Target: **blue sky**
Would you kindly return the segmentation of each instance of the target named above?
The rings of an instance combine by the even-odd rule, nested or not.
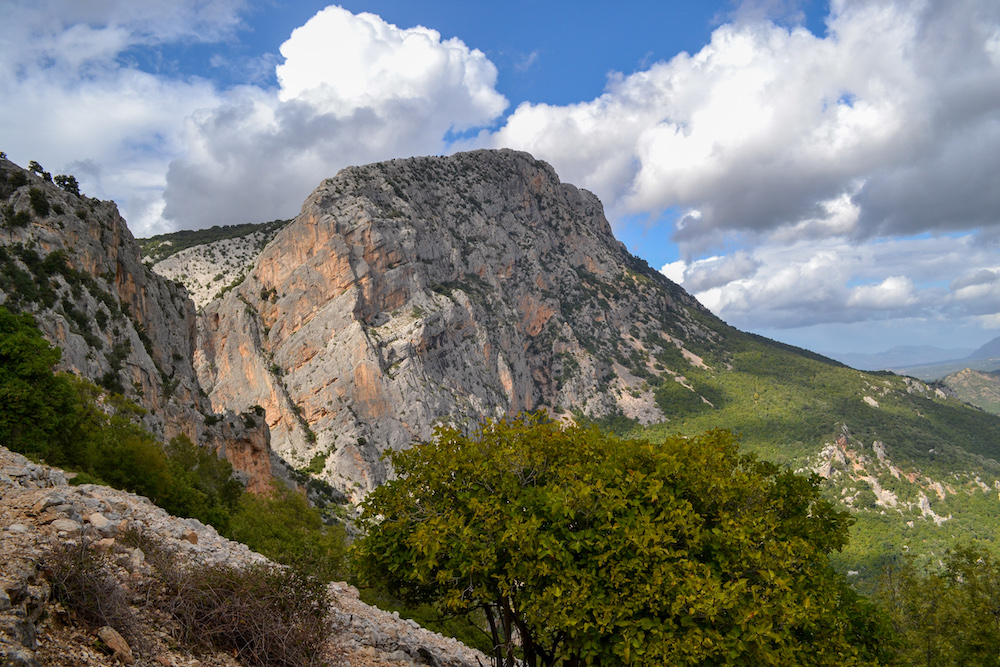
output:
[[[760,0],[701,2],[348,2],[338,6],[282,0],[2,0],[5,18],[0,33],[0,148],[21,165],[36,159],[54,173],[74,173],[87,194],[116,200],[136,235],[292,216],[313,186],[344,166],[396,157],[500,146],[527,150],[552,164],[563,179],[600,195],[618,239],[739,328],[825,352],[876,352],[899,344],[975,348],[1000,333],[1000,4],[993,0]]]

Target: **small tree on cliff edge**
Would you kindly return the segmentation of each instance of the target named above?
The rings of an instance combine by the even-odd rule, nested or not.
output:
[[[448,427],[438,430],[436,441],[391,455],[399,478],[375,490],[363,505],[367,534],[355,547],[356,566],[364,579],[384,584],[409,601],[433,601],[452,613],[482,609],[489,623],[497,667],[514,665],[516,654],[529,665],[838,665],[875,663],[886,624],[828,565],[826,554],[845,545],[849,518],[818,497],[816,480],[793,475],[739,453],[735,438],[727,431],[713,431],[692,439],[677,437],[662,444],[621,440],[592,429],[562,428],[537,415],[485,424],[472,438]]]

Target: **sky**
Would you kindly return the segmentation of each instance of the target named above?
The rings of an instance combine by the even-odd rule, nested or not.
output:
[[[293,217],[310,191],[345,165],[498,146],[525,150],[552,164],[562,179],[598,194],[618,239],[734,326],[824,353],[879,352],[901,344],[973,349],[1000,335],[1000,3],[995,0],[676,0],[475,3],[440,0],[347,1],[342,4],[284,0],[0,0],[0,149],[22,167],[34,159],[50,172],[76,175],[85,194],[116,201],[135,236]]]

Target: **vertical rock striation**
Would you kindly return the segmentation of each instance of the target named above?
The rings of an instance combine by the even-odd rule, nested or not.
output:
[[[216,409],[264,407],[275,449],[293,465],[322,471],[321,476],[357,499],[391,474],[380,454],[430,437],[436,424],[474,425],[484,418],[543,408],[558,413],[575,409],[593,417],[619,412],[646,422],[662,419],[645,378],[661,373],[650,354],[669,346],[686,365],[684,345],[693,340],[704,346],[716,339],[715,319],[688,294],[629,253],[614,237],[596,196],[560,181],[550,166],[524,153],[502,150],[400,160],[346,169],[321,184],[306,201],[299,216],[262,251],[244,283],[203,308],[196,362],[199,376]]]
[[[140,249],[114,203],[81,196],[58,187],[51,182],[0,157],[0,305],[33,314],[44,336],[63,351],[59,369],[72,372],[128,397],[148,410],[145,420],[151,430],[166,441],[182,432],[195,441],[225,452],[227,442],[239,443],[227,450],[244,452],[232,462],[243,467],[246,478],[254,488],[262,488],[270,477],[269,435],[263,423],[236,430],[243,421],[228,419],[214,426],[206,425],[204,414],[212,408],[199,384],[193,365],[196,337],[196,310],[183,285],[157,275],[142,264]]]

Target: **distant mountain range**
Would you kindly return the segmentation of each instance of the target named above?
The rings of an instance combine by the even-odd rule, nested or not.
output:
[[[1000,337],[996,337],[976,350],[957,348],[946,349],[929,346],[897,346],[883,352],[870,354],[858,353],[824,353],[829,357],[855,368],[869,371],[888,370],[926,380],[935,380],[967,368],[987,372],[1000,369]]]
[[[875,353],[845,353],[823,352],[827,356],[857,369],[873,371],[880,370],[891,370],[896,368],[949,361],[964,358],[973,353],[971,348],[951,348],[947,349],[924,345],[926,346],[896,346],[886,351]]]

